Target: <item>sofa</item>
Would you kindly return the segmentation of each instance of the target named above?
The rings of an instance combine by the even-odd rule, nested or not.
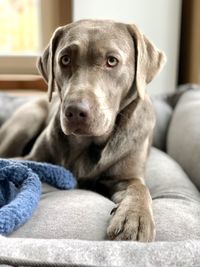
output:
[[[47,184],[43,184],[42,196],[38,206],[32,217],[21,227],[8,236],[0,236],[0,264],[4,266],[91,266],[97,267],[110,266],[120,267],[149,266],[178,266],[185,267],[200,266],[200,196],[199,192],[200,186],[200,86],[188,84],[178,87],[175,93],[171,94],[152,97],[157,119],[154,135],[153,146],[151,150],[146,169],[146,182],[149,188],[153,201],[153,209],[156,226],[156,238],[154,242],[146,243],[131,241],[108,241],[106,234],[106,229],[110,216],[110,212],[115,205],[112,201],[94,192],[80,189],[68,190],[59,190]],[[0,125],[4,122],[18,106],[32,98],[30,97],[14,97],[0,92]]]

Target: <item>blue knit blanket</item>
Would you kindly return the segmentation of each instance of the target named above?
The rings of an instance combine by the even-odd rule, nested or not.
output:
[[[40,199],[41,193],[41,181],[47,183],[60,189],[72,189],[76,187],[76,181],[72,174],[68,171],[62,167],[50,164],[45,163],[41,163],[29,161],[16,161],[12,160],[0,159],[0,235],[7,235],[14,231],[28,220],[32,215],[37,206]]]

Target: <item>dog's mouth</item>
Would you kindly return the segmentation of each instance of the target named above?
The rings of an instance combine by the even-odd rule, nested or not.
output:
[[[88,136],[94,136],[95,133],[94,132],[90,126],[89,124],[75,124],[67,123],[66,121],[60,125],[62,125],[62,130],[65,135]]]
[[[80,128],[78,128],[72,131],[71,132],[72,135],[79,135],[88,136],[92,136],[93,134],[91,131]]]
[[[106,134],[106,135],[111,131],[113,122],[109,120],[111,119],[106,118],[104,114],[99,114],[101,115],[95,114],[95,120],[91,115],[91,118],[86,120],[85,120],[81,118],[75,120],[71,120],[61,113],[60,119],[61,127],[62,130],[65,135],[71,135],[97,137],[102,136]]]
[[[92,125],[88,124],[87,125],[83,124],[78,124],[74,125],[66,123],[61,123],[61,127],[64,134],[67,135],[85,136],[99,137],[100,136],[110,133],[110,126],[109,129],[104,129],[104,127],[97,127],[97,124],[96,127],[92,127]]]
[[[90,129],[80,128],[75,128],[77,129],[69,130],[69,134],[79,136],[89,136],[94,137],[101,136],[105,134],[104,131],[102,134],[102,131],[95,131],[89,128]]]

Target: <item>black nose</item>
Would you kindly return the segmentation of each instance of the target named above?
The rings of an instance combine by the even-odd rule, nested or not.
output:
[[[81,102],[77,103],[70,104],[66,107],[65,114],[65,115],[69,122],[76,123],[83,123],[87,122],[90,116],[90,108],[88,103],[86,102]]]

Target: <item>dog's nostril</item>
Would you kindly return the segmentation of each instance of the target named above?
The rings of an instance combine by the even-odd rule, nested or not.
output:
[[[83,117],[87,117],[87,114],[83,112],[82,112],[78,114],[80,115],[78,116]]]
[[[68,118],[72,118],[73,117],[73,113],[71,112],[67,112],[66,115]]]

